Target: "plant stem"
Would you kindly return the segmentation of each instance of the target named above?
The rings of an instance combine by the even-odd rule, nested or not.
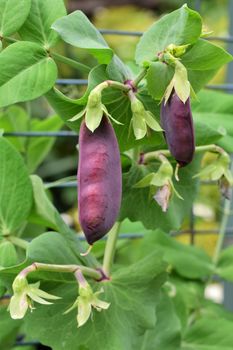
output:
[[[9,37],[3,37],[3,41],[4,40],[9,43],[14,43],[18,41],[17,39]]]
[[[19,247],[25,250],[27,250],[29,243],[30,242],[25,241],[25,240],[15,236],[8,236],[7,238],[10,242]]]
[[[222,250],[223,244],[224,242],[227,225],[230,213],[231,205],[231,200],[225,199],[224,205],[223,214],[220,227],[217,244],[216,245],[215,252],[213,258],[213,262],[216,268],[216,266],[217,266],[221,250]]]
[[[127,92],[130,90],[130,86],[124,84],[117,81],[110,80],[106,80],[95,87],[94,89],[98,90],[102,92],[105,88],[111,87],[117,89]]]
[[[72,67],[85,73],[89,73],[91,69],[91,68],[86,65],[69,58],[66,57],[57,53],[53,52],[51,52],[50,55],[56,60],[60,62],[68,65]]]
[[[108,235],[108,237],[105,249],[103,263],[103,271],[106,276],[109,277],[112,264],[115,252],[117,240],[121,223],[120,222],[116,222],[112,229],[110,231]]]
[[[145,76],[147,72],[148,68],[143,68],[143,69],[135,78],[132,82],[132,85],[136,87],[137,87],[137,86],[140,82]]]
[[[92,278],[97,280],[102,278],[102,273],[94,269],[79,265],[64,265],[52,264],[38,263],[36,262],[26,268],[20,272],[20,275],[26,277],[29,273],[37,271],[59,272],[68,273],[74,273],[78,270],[79,270],[85,275]]]
[[[161,154],[167,157],[171,156],[171,154],[169,150],[159,150],[157,151],[156,151],[145,153],[143,157],[144,163],[146,163],[153,160],[158,159],[159,155],[161,155]],[[211,145],[197,146],[195,148],[195,153],[199,153],[208,151],[213,152],[217,152],[221,154],[225,153],[224,149],[214,144],[209,144]]]

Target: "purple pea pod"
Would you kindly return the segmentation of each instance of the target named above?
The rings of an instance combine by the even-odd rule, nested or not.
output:
[[[93,133],[88,129],[84,121],[82,122],[79,137],[79,155],[78,178],[78,201],[79,221],[87,240],[90,245],[105,235],[113,226],[117,218],[120,209],[122,190],[122,183],[121,164],[119,148],[113,127],[106,116],[104,116],[98,128]]]
[[[190,97],[184,104],[180,99],[174,90],[173,91],[165,105],[163,100],[161,106],[161,125],[164,131],[165,138],[169,149],[172,155],[176,160],[181,168],[189,164],[192,160],[194,155],[195,149],[195,140],[193,122],[191,109],[190,104]]]

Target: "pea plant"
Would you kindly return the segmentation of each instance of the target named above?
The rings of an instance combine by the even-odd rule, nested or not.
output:
[[[11,295],[0,303],[0,348],[11,349],[17,336],[23,334],[26,340],[35,339],[55,350],[90,350],[94,349],[123,350],[189,350],[228,350],[232,348],[233,315],[221,306],[205,298],[204,291],[216,278],[233,281],[233,247],[222,249],[230,203],[229,199],[233,182],[229,153],[233,151],[232,115],[233,99],[228,95],[200,90],[212,79],[221,67],[232,60],[232,56],[208,39],[199,14],[185,5],[155,22],[140,38],[135,54],[136,65],[133,71],[114,53],[100,33],[80,10],[67,15],[63,0],[0,0],[0,129],[0,296]],[[14,138],[5,136],[7,131],[58,131],[64,124],[79,134],[78,189],[78,209],[79,223],[88,243],[81,242],[79,235],[65,222],[51,200],[49,187],[35,172],[50,150],[55,140],[44,137],[37,139]],[[200,248],[179,243],[170,233],[179,229],[190,211],[199,187],[200,179],[214,180],[225,198],[224,212],[214,256],[210,256]],[[71,67],[88,79],[88,86],[82,97],[75,99],[61,91],[56,84],[61,63]],[[42,120],[31,118],[29,103],[43,95],[56,114]],[[97,64],[91,67],[76,59],[64,56],[59,51],[61,41],[76,48],[77,55],[85,50]],[[119,240],[119,232],[135,232],[136,240]],[[213,154],[208,165],[201,160],[207,152]]]

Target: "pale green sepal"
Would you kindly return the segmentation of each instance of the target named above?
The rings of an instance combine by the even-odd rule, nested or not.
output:
[[[224,167],[220,166],[218,167],[217,167],[211,172],[210,176],[210,180],[215,181],[219,180],[224,174],[224,169],[225,171]]]
[[[174,86],[174,77],[173,77],[166,89],[165,93],[162,99],[162,101],[164,97],[164,104],[165,106],[167,102],[172,93]]]
[[[184,103],[186,102],[190,95],[190,82],[189,84],[188,78],[187,71],[185,67],[181,62],[177,60],[175,63],[175,70],[174,79],[174,88],[176,92],[176,93],[182,102]]]
[[[156,173],[151,173],[147,175],[142,179],[134,185],[133,184],[133,188],[142,188],[150,186],[152,180],[155,174]]]
[[[102,109],[106,116],[108,116],[112,121],[118,125],[124,125],[124,124],[120,122],[111,116],[111,115],[108,111],[105,105],[102,104]]]
[[[86,112],[86,108],[80,112],[71,118],[67,120],[71,122],[72,122],[76,121],[84,116],[85,112]]]
[[[144,119],[140,114],[136,113],[133,114],[132,123],[134,134],[137,140],[141,139],[145,136],[147,132],[147,128],[146,123]]]
[[[26,293],[22,293],[20,294],[16,294],[11,297],[9,305],[8,310],[10,313],[12,319],[22,319],[25,315],[29,306],[28,301],[27,295]]]
[[[78,311],[77,318],[78,328],[84,325],[88,320],[91,314],[92,308],[92,307],[91,303],[87,302],[86,298],[80,297],[78,299]]]
[[[90,131],[94,132],[96,128],[100,125],[103,115],[102,105],[101,104],[96,107],[91,107],[87,106],[86,110],[85,121],[87,127]]]
[[[151,185],[158,187],[165,185],[167,182],[168,177],[163,175],[159,170],[157,173],[155,173],[151,182]]]
[[[73,304],[72,304],[70,308],[69,308],[63,313],[64,315],[69,313],[70,312],[74,309],[78,307],[78,297]]]
[[[144,115],[145,120],[147,125],[153,130],[158,132],[162,132],[163,130],[159,124],[155,119],[153,115],[150,111],[146,111],[146,113]]]
[[[172,190],[177,197],[182,200],[184,200],[184,199],[175,188],[175,187],[172,181],[170,181],[170,184],[172,188]]]
[[[196,102],[200,102],[200,101],[193,88],[191,84],[190,85],[190,95],[192,99],[198,101]]]

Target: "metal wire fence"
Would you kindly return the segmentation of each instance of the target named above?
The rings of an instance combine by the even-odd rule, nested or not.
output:
[[[52,131],[43,131],[7,132],[3,132],[3,136],[18,137],[47,137],[70,138],[77,138],[78,134],[73,131],[60,130],[62,131],[50,132]],[[190,215],[189,225],[189,229],[171,232],[171,235],[190,234],[190,244],[194,244],[196,234],[218,234],[219,231],[215,229],[209,230],[199,229],[195,229],[195,216],[192,208]],[[144,33],[140,31],[110,30],[112,29],[99,29],[100,33],[104,35],[129,36],[130,37],[139,37]],[[59,85],[71,85],[84,86],[88,84],[88,80],[84,79],[57,79],[56,83]],[[225,91],[229,92],[233,92],[233,82],[228,84],[219,84],[215,85],[211,84],[206,86],[207,89]],[[24,338],[22,336],[16,339],[15,346],[21,347],[28,346],[32,346],[37,347],[40,343],[37,341],[24,341]],[[212,36],[207,39],[209,40],[222,42],[228,44],[233,44],[233,36],[229,36],[221,37]],[[132,233],[123,234],[118,235],[120,239],[138,239],[143,237],[143,234],[137,233],[138,234]],[[53,187],[62,188],[76,187],[78,185],[74,180],[69,182],[61,183],[54,184]],[[200,11],[201,7],[201,0],[195,0],[195,6],[196,10]],[[233,236],[233,228],[229,228],[225,231],[227,236]],[[11,295],[5,295],[0,299],[9,299]],[[214,182],[207,182],[210,186]],[[84,237],[81,237],[79,239],[83,241]]]

